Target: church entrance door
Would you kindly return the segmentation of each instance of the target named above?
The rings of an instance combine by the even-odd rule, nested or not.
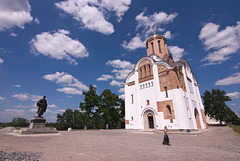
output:
[[[155,115],[153,111],[149,110],[145,111],[145,112],[143,116],[144,116],[144,129],[155,129],[156,127]]]
[[[195,107],[194,112],[197,126],[198,129],[201,129],[201,127],[199,115],[198,111]]]
[[[150,114],[152,113],[148,114],[148,121],[149,127],[150,129],[154,129],[154,122],[152,114]]]

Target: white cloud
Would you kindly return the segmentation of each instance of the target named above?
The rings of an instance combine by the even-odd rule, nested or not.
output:
[[[31,95],[30,99],[35,102],[38,101],[43,98],[43,96],[33,95]]]
[[[2,97],[0,97],[0,101],[3,101],[7,98]]]
[[[109,79],[113,79],[113,76],[111,75],[107,75],[103,74],[103,75],[100,76],[102,77],[97,78],[97,81],[108,81]]]
[[[36,37],[31,40],[32,49],[34,53],[38,54],[42,54],[46,56],[50,56],[52,58],[59,60],[66,59],[71,63],[77,65],[76,58],[81,58],[90,56],[87,50],[83,45],[82,43],[76,40],[71,39],[69,36],[66,36],[71,33],[70,32],[66,30],[61,29],[56,32],[52,33],[48,32],[44,32],[35,36]]]
[[[118,21],[121,21],[122,19],[122,17],[127,10],[129,9],[129,5],[131,4],[131,0],[120,0],[114,1],[114,4],[112,0],[102,0],[102,2],[101,6],[105,8],[110,11],[114,11],[119,18]]]
[[[13,107],[19,108],[23,108],[36,107],[37,109],[37,105],[36,105],[38,100],[43,99],[39,97],[40,98],[36,101],[34,102],[37,102],[32,105],[16,105]]]
[[[138,24],[137,23],[136,30],[138,32],[135,37],[132,38],[129,42],[125,41],[124,40],[122,44],[123,48],[124,48],[128,50],[136,50],[136,49],[145,47],[145,43],[147,39],[148,39],[150,35],[154,30],[155,29],[160,32],[162,32],[166,30],[161,26],[171,23],[175,19],[178,14],[176,13],[170,14],[168,15],[167,13],[163,12],[156,12],[151,15],[146,15],[145,17],[145,10],[138,15],[135,18]],[[167,38],[171,39],[173,36],[171,32],[172,31],[166,31],[164,35]]]
[[[133,69],[135,65],[127,61],[122,60],[124,61],[119,60],[121,59],[118,59],[114,60],[110,60],[106,62],[106,65],[110,65],[115,68],[127,69],[131,69],[132,70]]]
[[[59,72],[54,73],[56,74],[52,74],[44,75],[43,78],[56,83],[64,87],[62,88],[58,88],[57,91],[62,92],[69,94],[82,94],[82,90],[88,90],[88,87],[82,83],[77,79],[71,75],[68,74],[64,72],[59,73]]]
[[[119,84],[123,83],[115,80],[112,80],[110,83],[111,86],[122,86]]]
[[[150,32],[152,32],[155,27],[157,29],[162,25],[168,24],[173,21],[176,16],[178,15],[177,13],[171,14],[168,15],[167,13],[163,12],[156,12],[153,14],[148,16],[144,16],[145,12],[143,12],[136,16],[136,20],[138,21],[137,29],[142,28],[144,29],[144,32],[151,30]]]
[[[238,105],[235,103],[230,104],[233,106],[234,106]]]
[[[58,88],[57,91],[66,93],[67,94],[81,95],[82,94],[82,90],[77,89],[75,88],[69,87],[65,87],[63,88]]]
[[[232,67],[234,69],[238,69],[240,66],[240,61],[239,63]]]
[[[166,31],[164,35],[163,36],[167,39],[171,39],[175,36],[170,32],[172,31]]]
[[[125,41],[122,41],[124,42],[120,45],[125,49],[130,50],[130,51],[135,50],[139,48],[144,48],[146,46],[145,43],[146,40],[142,40],[142,39],[138,33],[136,36],[132,38],[129,42]]]
[[[124,14],[129,8],[128,6],[131,4],[131,0],[119,0],[114,2],[110,0],[100,0],[102,1],[96,0],[67,0],[54,4],[60,9],[61,9],[72,16],[76,20],[80,22],[83,26],[85,28],[92,30],[94,30],[107,35],[111,34],[114,32],[114,28],[112,24],[106,20],[109,17],[110,13],[108,12],[114,12],[118,17],[118,21],[121,21],[122,17]]]
[[[174,60],[177,61],[181,59],[186,53],[183,48],[179,48],[178,46],[169,46],[168,48],[173,57]]]
[[[237,52],[240,48],[240,21],[238,21],[236,26],[228,26],[223,30],[219,31],[219,25],[212,23],[207,23],[201,30],[199,36],[199,38],[202,42],[204,46],[207,51],[208,51],[210,50],[214,52],[211,52],[205,57],[200,61],[205,62],[206,62],[205,65],[211,65],[220,64],[229,59],[231,55]]]
[[[29,112],[37,112],[37,109],[30,109]]]
[[[116,60],[108,60],[110,61],[106,62],[106,65],[109,65],[115,68],[116,69],[111,70],[113,71],[111,72],[115,74],[115,78],[121,80],[121,79],[125,79],[128,74],[133,70],[134,66],[134,64],[130,63],[130,62],[118,59]]]
[[[235,99],[240,98],[240,92],[235,92],[231,93],[227,93],[226,95],[230,97],[231,99]]]
[[[18,35],[15,33],[11,33],[10,36],[15,37]]]
[[[26,111],[22,110],[10,109],[6,109],[5,112],[9,112],[18,113],[24,113]]]
[[[20,93],[22,94],[16,94],[11,96],[13,97],[23,101],[26,100],[28,100],[30,96],[28,95],[30,94],[24,93]]]
[[[126,79],[127,75],[133,70],[135,65],[131,63],[128,61],[118,59],[114,60],[110,60],[105,63],[105,64],[110,66],[114,68],[111,72],[115,75],[103,75],[96,80],[100,81],[98,80],[107,81],[111,79],[113,80],[110,83],[111,86],[116,86],[120,87],[123,82],[122,81],[122,80]],[[120,93],[124,93],[124,88],[120,88],[118,92]],[[117,80],[121,80],[121,81],[117,81]]]
[[[125,94],[123,94],[118,97],[124,100],[125,98]]]
[[[40,22],[38,18],[35,18],[34,21],[36,24],[40,24]]]
[[[17,26],[18,27],[22,29],[24,29],[24,25],[27,23],[31,22],[33,19],[33,18],[30,13],[31,9],[31,7],[28,0],[1,0],[0,3],[0,31],[13,28]]]
[[[221,80],[219,80],[214,84],[217,85],[229,85],[236,84],[240,84],[240,71],[239,73],[235,73],[228,77]]]
[[[58,112],[65,112],[65,110],[63,109],[61,110],[55,110]]]
[[[13,107],[20,108],[27,108],[32,106],[24,105],[17,105]]]
[[[125,91],[125,89],[123,88],[121,88],[117,91],[120,93],[124,93]]]
[[[15,94],[11,96],[13,97],[23,101],[27,100],[31,100],[35,102],[43,98],[42,97],[42,96],[27,94],[29,93],[18,93],[20,94]]]
[[[53,105],[48,105],[48,107],[53,108],[58,108],[56,105],[52,104]]]
[[[22,86],[20,85],[14,85],[14,87],[19,88]]]
[[[0,64],[2,64],[4,62],[3,59],[0,58]]]
[[[118,70],[119,69],[115,69],[111,71],[113,72],[111,73],[115,73],[115,78],[121,80],[126,79],[127,75],[133,70],[128,69],[124,69]]]

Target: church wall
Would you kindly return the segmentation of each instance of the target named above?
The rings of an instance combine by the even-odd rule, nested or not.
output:
[[[192,117],[191,118],[192,123],[193,127],[193,129],[197,129],[195,130],[199,129],[197,127],[194,111],[194,107],[195,109],[193,102],[193,98],[191,97],[193,97],[191,93],[192,93],[193,89],[191,82],[192,80],[192,74],[190,72],[189,66],[185,64],[186,65],[184,65],[182,70],[184,71],[185,82],[187,90],[186,94],[185,96],[188,101],[189,107],[190,112]]]
[[[177,127],[179,129],[191,129],[189,122],[190,121],[188,115],[187,107],[185,103],[184,97],[183,96],[185,92],[180,89],[176,89],[174,90],[173,91],[173,98],[174,102],[173,100],[174,105],[178,108],[175,108],[176,115]]]
[[[204,108],[202,104],[201,98],[198,86],[194,85],[197,84],[197,83],[193,75],[189,66],[188,65],[184,65],[183,69],[185,77],[188,78],[185,81],[187,89],[186,97],[187,97],[189,102],[191,114],[193,116],[192,118],[192,122],[194,129],[198,130],[197,125],[194,110],[196,108],[198,112],[199,116],[199,117],[201,128],[206,128],[203,118],[202,114],[201,109]]]
[[[138,107],[140,112],[141,110],[141,114],[139,114],[141,120],[140,125],[142,130],[144,127],[143,112],[147,110],[148,109],[154,112],[155,113],[156,123],[156,127],[160,126],[159,125],[159,121],[156,104],[157,97],[156,84],[155,85],[154,80],[150,80],[142,83],[139,83],[138,98]]]
[[[135,80],[135,74],[129,78],[128,83],[129,84],[125,85],[125,121],[126,119],[125,124],[127,129],[132,129],[137,126],[136,125],[138,121],[136,115],[137,110],[135,105],[137,101],[136,92],[136,84],[134,80]]]
[[[173,123],[170,122],[170,119],[164,119],[164,125],[165,125],[170,129],[191,129],[191,127],[189,121],[190,121],[188,116],[188,112],[186,107],[185,102],[183,95],[184,92],[180,89],[169,90],[169,97],[164,99],[170,100],[172,101],[172,105],[174,109],[174,114],[175,116],[173,120]],[[163,102],[165,102],[164,100]]]
[[[126,129],[144,129],[144,112],[148,110],[154,111],[155,119],[155,129],[162,130],[166,126],[170,129],[197,129],[196,120],[194,114],[194,107],[198,110],[201,127],[205,128],[204,118],[203,118],[201,109],[204,109],[202,105],[201,98],[197,84],[195,78],[192,74],[190,69],[186,69],[184,65],[182,68],[174,68],[169,69],[169,66],[164,68],[159,74],[160,67],[159,63],[151,64],[151,70],[146,70],[146,73],[142,79],[139,79],[140,76],[139,71],[140,73],[139,67],[152,63],[148,57],[148,60],[144,60],[145,58],[141,58],[143,62],[139,62],[139,65],[134,73],[130,74],[125,83],[125,95]],[[173,109],[174,115],[170,118],[166,118],[166,113],[163,109],[159,110],[159,102],[163,102],[168,103]],[[163,86],[167,86],[167,95],[165,90]],[[164,71],[169,71],[164,75],[161,74],[165,72]],[[165,79],[165,83],[163,80],[163,75]],[[164,62],[160,63],[164,65]],[[150,77],[151,75],[151,79],[147,79]]]
[[[193,84],[194,90],[196,101],[198,105],[198,109],[200,113],[199,115],[200,119],[201,127],[203,128],[207,128],[207,124],[204,111],[204,107],[202,103],[201,97],[198,86],[197,85],[197,81],[196,83],[195,77],[193,78],[194,82]]]

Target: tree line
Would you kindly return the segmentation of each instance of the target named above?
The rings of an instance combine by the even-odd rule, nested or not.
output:
[[[107,127],[112,129],[124,127],[120,125],[125,125],[125,104],[124,100],[120,99],[117,95],[113,93],[108,89],[104,90],[100,95],[97,95],[96,87],[90,85],[88,92],[83,92],[84,98],[83,102],[80,102],[78,110],[74,110],[68,109],[62,114],[57,114],[57,119],[56,123],[46,123],[46,126],[56,127],[59,130],[66,130],[70,127],[73,129],[103,129]],[[227,106],[225,102],[231,101],[230,97],[226,95],[226,91],[217,89],[213,89],[210,91],[206,90],[202,96],[204,108],[205,108],[205,114],[212,118],[216,119],[221,124],[224,122],[228,124],[240,125],[240,118]],[[28,119],[22,118],[14,118],[10,124],[5,125],[0,123],[0,126],[4,126],[25,127],[29,125]]]
[[[225,94],[227,93],[223,90],[216,89],[212,89],[211,92],[207,90],[204,93],[202,97],[203,99],[203,103],[205,110],[205,114],[209,116],[211,118],[213,118],[220,122],[221,126],[223,122],[223,121],[228,124],[239,125],[240,125],[240,118],[227,106],[225,102],[230,101],[231,101],[230,97]]]
[[[74,110],[68,109],[61,115],[62,114],[57,114],[57,129],[61,130],[65,130],[69,128],[70,127],[74,129],[97,129],[110,128],[112,129],[121,127],[121,121],[124,125],[125,109],[125,104],[124,100],[120,99],[117,95],[111,92],[111,90],[107,89],[103,91],[100,95],[97,95],[96,87],[90,85],[89,90],[86,92],[82,92],[85,97],[83,102],[80,102],[79,109],[80,110]]]

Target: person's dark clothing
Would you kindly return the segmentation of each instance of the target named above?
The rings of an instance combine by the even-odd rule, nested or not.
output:
[[[167,131],[164,130],[164,136],[163,143],[161,144],[166,145],[170,145],[169,137],[168,136]]]

